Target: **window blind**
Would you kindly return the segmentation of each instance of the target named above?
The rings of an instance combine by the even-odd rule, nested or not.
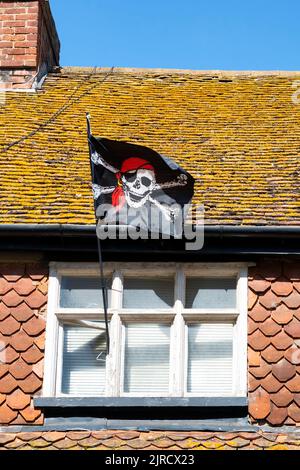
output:
[[[124,308],[169,308],[173,306],[174,302],[174,281],[172,278],[168,279],[139,279],[125,278],[124,282],[123,305]]]
[[[99,277],[84,277],[64,276],[62,277],[61,286],[60,307],[65,308],[103,308],[103,303],[100,274]],[[108,296],[108,305],[110,305],[111,291],[111,280],[106,279],[107,292]]]
[[[159,324],[152,324],[131,324],[126,327],[125,356],[124,373],[124,392],[137,393],[159,393],[166,394],[169,390],[169,371],[170,329],[169,325]]]
[[[64,325],[63,360],[62,389],[62,394],[69,394],[77,396],[95,396],[104,395],[105,391],[105,335],[97,330],[90,328],[85,328],[74,326],[70,326]],[[98,358],[101,352],[104,353]]]
[[[186,278],[186,308],[236,308],[236,287],[237,281],[233,278]]]
[[[228,323],[202,323],[188,326],[188,367],[187,392],[198,394],[203,396],[208,395],[217,395],[221,396],[232,393],[233,383],[233,368],[232,364],[233,350],[233,325]]]

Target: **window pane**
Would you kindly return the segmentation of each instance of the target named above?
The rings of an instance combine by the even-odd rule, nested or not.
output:
[[[61,284],[60,307],[67,308],[103,308],[103,303],[100,277],[79,277],[63,276],[62,279]],[[111,280],[106,280],[106,284],[108,288],[108,305],[110,305],[111,289]]]
[[[169,389],[169,360],[170,338],[170,326],[161,324],[134,324],[126,326],[125,358],[124,373],[124,392],[128,392],[163,393],[168,393]]]
[[[195,325],[189,325],[188,330],[188,372],[187,391],[191,393],[196,393],[203,396],[207,394],[213,394],[221,396],[232,394],[232,373],[233,339],[233,324],[213,324],[203,323]]]
[[[129,278],[124,280],[123,307],[126,308],[169,308],[173,306],[174,302],[174,279],[133,279]]]
[[[98,330],[90,328],[85,328],[74,326],[64,326],[63,363],[62,386],[62,393],[66,394],[70,394],[78,396],[93,396],[104,395],[105,391],[105,351],[106,347],[105,334]]]
[[[236,308],[236,286],[237,282],[235,278],[187,278],[186,283],[186,308]]]

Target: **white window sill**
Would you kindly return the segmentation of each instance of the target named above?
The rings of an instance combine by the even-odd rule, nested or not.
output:
[[[240,408],[249,406],[247,397],[232,397],[182,397],[178,398],[174,397],[91,397],[38,397],[34,398],[34,406],[42,408],[98,408],[106,408],[140,407],[144,408],[151,407],[166,407],[170,408],[175,407],[220,408]]]

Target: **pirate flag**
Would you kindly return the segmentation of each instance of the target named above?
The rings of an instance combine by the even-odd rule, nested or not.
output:
[[[102,219],[104,224],[131,225],[139,225],[141,229],[148,231],[154,230],[161,233],[165,231],[166,227],[171,228],[171,235],[177,235],[184,220],[188,206],[193,196],[194,178],[170,159],[162,156],[148,147],[102,138],[96,138],[89,133],[89,142],[92,172],[92,184],[95,202],[96,217],[98,221]]]

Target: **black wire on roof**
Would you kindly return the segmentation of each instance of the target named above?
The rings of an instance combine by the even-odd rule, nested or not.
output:
[[[41,124],[34,130],[22,137],[10,143],[0,150],[0,153],[4,153],[13,147],[19,144],[32,137],[57,119],[57,117],[63,113],[67,109],[79,101],[90,92],[99,85],[103,83],[111,76],[114,71],[114,66],[109,70],[101,81],[94,84],[74,99],[73,98],[77,91],[81,89],[84,84],[87,83],[96,72],[98,67],[95,67],[89,75],[82,80],[79,84],[73,91],[67,100],[65,104],[54,113],[53,113],[51,117]]]

